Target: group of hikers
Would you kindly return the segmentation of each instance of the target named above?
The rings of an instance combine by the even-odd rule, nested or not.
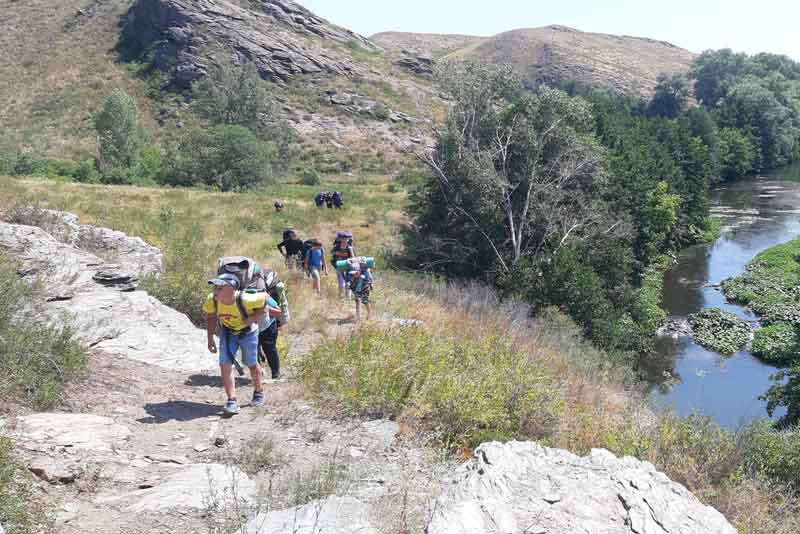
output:
[[[219,259],[216,277],[208,281],[214,288],[206,297],[203,308],[207,323],[208,351],[219,354],[219,364],[227,400],[222,412],[230,416],[239,412],[233,373],[234,366],[241,376],[244,372],[236,357],[240,351],[243,364],[249,369],[254,389],[251,406],[261,406],[264,402],[262,368],[264,364],[270,368],[272,379],[280,379],[280,365],[277,342],[280,329],[289,322],[290,317],[286,286],[273,270],[263,268],[249,257],[233,256]],[[355,300],[355,320],[361,320],[361,306],[365,308],[367,320],[370,315],[370,294],[373,284],[371,269],[374,265],[374,258],[356,256],[353,234],[344,230],[338,232],[332,246],[330,262],[336,272],[340,299]],[[289,270],[303,273],[310,280],[317,295],[321,294],[321,276],[328,274],[325,249],[319,239],[300,240],[295,229],[287,227],[277,248],[284,257]]]
[[[323,191],[318,193],[314,198],[315,206],[321,209],[324,205],[328,208],[334,208],[341,209],[343,206],[343,195],[338,191]]]

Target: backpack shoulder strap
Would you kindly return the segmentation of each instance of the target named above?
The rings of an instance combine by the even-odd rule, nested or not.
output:
[[[243,297],[244,291],[237,291],[235,297],[237,307],[242,318],[245,322],[248,318],[248,315],[245,307],[243,301]]]

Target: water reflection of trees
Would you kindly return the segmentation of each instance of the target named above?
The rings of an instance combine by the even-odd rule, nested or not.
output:
[[[662,395],[667,393],[674,385],[682,383],[682,379],[676,368],[678,354],[679,354],[687,341],[670,337],[660,337],[655,340],[655,349],[652,353],[641,356],[638,363],[638,369],[648,386],[647,393],[657,390]]]
[[[709,270],[710,249],[708,245],[691,246],[681,253],[678,264],[665,273],[662,295],[663,306],[668,314],[684,316],[697,312],[704,306],[703,287],[708,280]]]

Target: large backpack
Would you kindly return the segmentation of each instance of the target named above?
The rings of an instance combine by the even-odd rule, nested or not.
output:
[[[293,238],[293,235],[295,239],[297,235],[295,228],[286,228],[283,232],[283,241],[286,241]]]
[[[243,291],[254,290],[257,292],[263,291],[267,291],[267,285],[264,271],[256,261],[250,258],[241,256],[231,256],[219,258],[218,263],[217,274],[219,275],[227,273],[235,275],[239,281],[239,289]]]
[[[332,194],[332,199],[333,203],[336,208],[341,208],[343,204],[343,199],[342,194],[338,191],[334,191]]]
[[[319,192],[314,198],[315,205],[318,207],[322,207],[325,203],[325,201],[327,194],[326,192]]]

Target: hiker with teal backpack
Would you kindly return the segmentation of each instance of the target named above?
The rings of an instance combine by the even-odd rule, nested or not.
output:
[[[365,307],[366,313],[366,319],[370,320],[370,303],[369,298],[373,285],[373,278],[367,263],[363,263],[359,262],[354,270],[348,272],[350,281],[349,280],[350,289],[353,291],[355,303],[355,310],[356,322],[360,321],[360,308],[362,304]]]
[[[337,268],[337,262],[351,259],[355,257],[354,240],[352,232],[342,230],[337,233],[331,253],[331,261],[337,273],[337,282],[339,290],[339,298],[351,299],[351,291],[348,286],[347,271],[342,271]]]
[[[236,396],[235,383],[232,373],[234,365],[238,365],[236,358],[237,352],[241,350],[243,363],[249,368],[254,390],[251,406],[261,406],[264,402],[264,397],[261,370],[258,362],[260,325],[264,329],[282,314],[277,302],[265,292],[248,292],[244,290],[246,286],[234,273],[223,273],[208,282],[214,286],[213,291],[209,293],[203,306],[203,310],[206,315],[208,348],[211,353],[219,353],[219,361],[221,376],[227,399],[223,411],[230,416],[240,412]],[[219,338],[219,348],[215,340],[215,333]]]

